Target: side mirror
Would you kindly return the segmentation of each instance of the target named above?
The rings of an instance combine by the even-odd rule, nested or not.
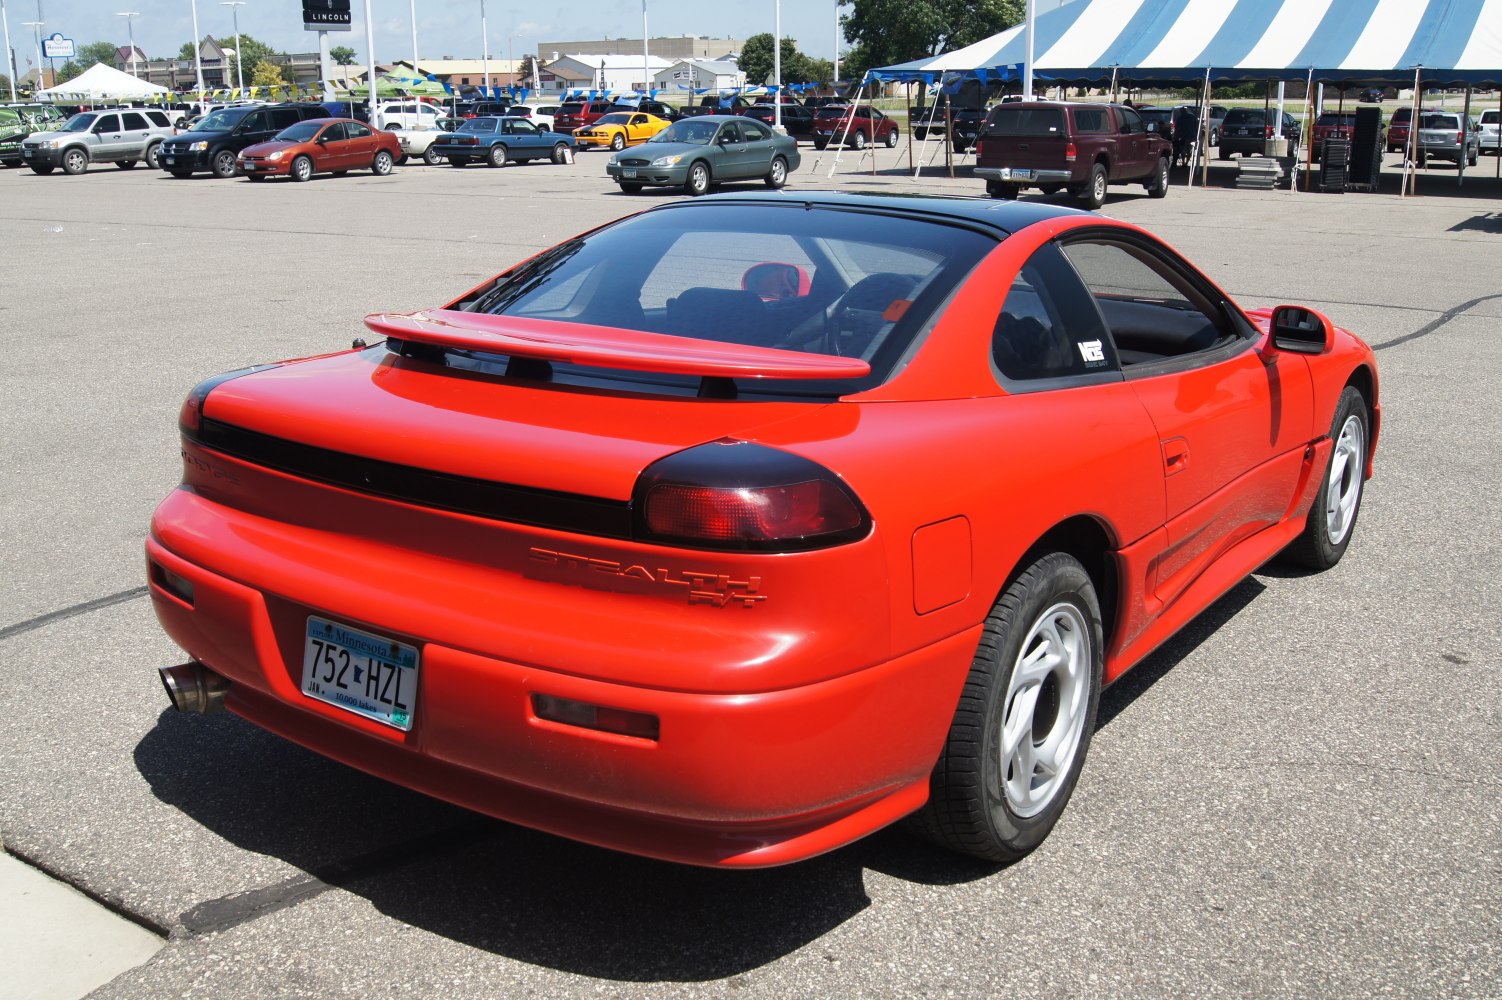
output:
[[[1301,306],[1283,305],[1272,310],[1271,322],[1272,342],[1276,349],[1293,353],[1314,354],[1323,354],[1333,349],[1334,329],[1328,318],[1316,311]]]
[[[784,263],[761,263],[752,266],[744,273],[741,284],[742,289],[752,291],[765,301],[771,301],[808,295],[810,288],[810,279],[804,271],[795,265]]]

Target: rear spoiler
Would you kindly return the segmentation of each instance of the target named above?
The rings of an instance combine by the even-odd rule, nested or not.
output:
[[[377,313],[365,317],[366,327],[391,341],[419,343],[436,347],[616,369],[715,378],[767,378],[801,380],[862,378],[870,373],[870,365],[864,360],[597,326],[442,309],[403,314]]]

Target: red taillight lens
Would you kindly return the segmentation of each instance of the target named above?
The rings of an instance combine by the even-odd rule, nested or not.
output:
[[[862,517],[848,497],[830,482],[815,480],[786,486],[730,489],[662,484],[653,488],[647,497],[645,514],[648,530],[655,535],[733,543],[810,537],[859,527]]]
[[[1269,124],[1265,126],[1265,137],[1271,139],[1274,134],[1274,130],[1273,126]]]
[[[871,519],[850,488],[824,466],[788,452],[746,442],[721,441],[678,452],[648,467],[638,482],[633,498],[634,531],[638,539],[701,548],[759,551],[803,551],[843,544],[867,536]]]
[[[1456,139],[1455,141],[1458,146],[1463,140],[1463,132],[1457,132]]]
[[[1066,162],[1074,163],[1077,158],[1077,147],[1075,143],[1069,142],[1066,146],[1065,156]]]

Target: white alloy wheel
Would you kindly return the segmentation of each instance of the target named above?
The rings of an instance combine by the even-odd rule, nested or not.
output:
[[[997,744],[1006,802],[1013,813],[1022,817],[1033,816],[1048,806],[1070,771],[1086,721],[1092,673],[1091,640],[1083,615],[1075,604],[1063,601],[1050,607],[1033,623],[1016,662],[1004,703],[1001,731]]]

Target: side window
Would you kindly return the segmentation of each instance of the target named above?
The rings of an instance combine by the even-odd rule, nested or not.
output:
[[[120,131],[119,116],[115,114],[102,115],[95,124],[92,130],[95,134],[116,133]]]
[[[731,122],[726,124],[722,129],[719,138],[720,143],[737,143],[741,141],[741,135],[738,123]]]
[[[336,123],[329,126],[322,132],[321,137],[325,142],[335,142],[340,141],[346,138],[346,127],[345,123]]]
[[[515,134],[522,135],[533,135],[537,134],[537,130],[534,125],[527,121],[519,119],[514,119],[509,122],[511,131]]]
[[[1105,133],[1109,131],[1108,116],[1104,108],[1076,108],[1071,111],[1074,118],[1076,132],[1081,133]]]
[[[165,113],[153,110],[147,110],[145,114],[150,124],[159,127],[170,127],[170,123]]]
[[[1117,110],[1121,117],[1121,132],[1126,134],[1141,133],[1145,132],[1146,128],[1140,116],[1134,110],[1127,108],[1121,108]]]
[[[352,139],[368,137],[373,134],[370,128],[358,122],[347,122],[345,126],[348,138]]]
[[[278,131],[297,123],[299,119],[299,111],[295,108],[276,108],[270,110],[271,122],[270,129]]]
[[[770,137],[770,133],[763,127],[759,124],[754,124],[749,123],[741,123],[740,127],[746,141],[751,142],[764,141]]]
[[[244,119],[242,127],[240,131],[245,132],[262,132],[267,130],[269,126],[267,113],[263,111],[257,111],[249,115]]]
[[[1238,328],[1211,289],[1202,287],[1169,261],[1161,251],[1136,242],[1083,240],[1067,243],[1062,250],[1090,292],[1104,320],[1123,367],[1189,356],[1224,346],[1240,339]]]
[[[143,115],[138,112],[126,112],[122,114],[124,131],[142,131],[148,129],[148,125]]]
[[[635,126],[639,126],[647,124],[647,116],[639,114],[631,117],[630,124]]]
[[[1102,323],[1100,313],[1091,304],[1089,292],[1055,245],[1047,243],[1031,256],[1008,291],[993,333],[992,356],[996,368],[1006,380],[1027,381],[1075,377],[1118,372],[1116,353]]]

